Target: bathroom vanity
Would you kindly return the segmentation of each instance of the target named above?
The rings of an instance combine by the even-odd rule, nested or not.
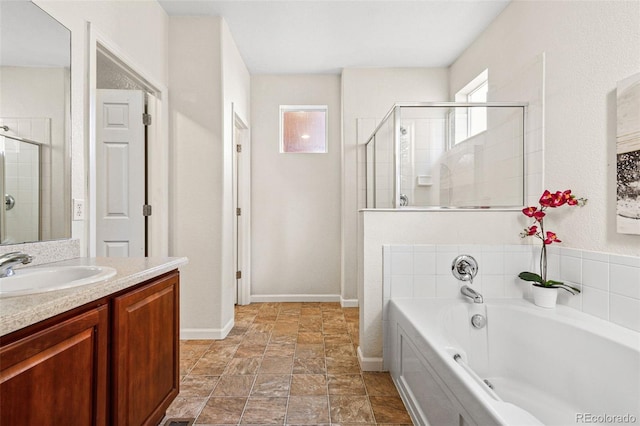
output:
[[[0,299],[0,425],[26,424],[31,425],[157,425],[179,390],[179,266],[186,263],[186,259],[169,258],[159,259],[150,258],[126,259],[99,258],[95,259],[75,259],[58,263],[62,265],[89,264],[109,266],[118,270],[116,276],[104,282],[49,293]]]

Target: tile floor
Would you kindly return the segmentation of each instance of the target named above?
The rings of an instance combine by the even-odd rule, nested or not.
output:
[[[341,308],[338,303],[260,303],[236,307],[235,326],[226,339],[217,341],[209,340],[182,340],[180,366],[182,378],[179,395],[167,411],[167,418],[196,418],[195,423],[202,425],[360,425],[411,425],[411,420],[388,373],[361,372],[356,354],[358,342],[358,308]]]

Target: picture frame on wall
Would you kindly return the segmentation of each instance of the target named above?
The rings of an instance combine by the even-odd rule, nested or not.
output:
[[[616,204],[616,227],[618,233],[627,234],[640,234],[640,72],[619,82],[617,86],[617,110],[616,165],[617,169],[616,174],[617,199]]]

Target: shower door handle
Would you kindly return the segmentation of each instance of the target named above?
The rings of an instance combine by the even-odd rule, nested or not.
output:
[[[12,195],[8,194],[5,194],[5,210],[11,210],[15,205],[15,199]]]

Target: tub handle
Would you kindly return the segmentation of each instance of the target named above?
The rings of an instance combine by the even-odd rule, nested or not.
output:
[[[465,362],[460,354],[456,352],[453,356],[454,361],[460,365],[471,377],[474,381],[480,385],[492,398],[498,401],[503,401],[495,392],[493,389],[493,385],[491,385],[486,381],[480,378],[470,366]]]

